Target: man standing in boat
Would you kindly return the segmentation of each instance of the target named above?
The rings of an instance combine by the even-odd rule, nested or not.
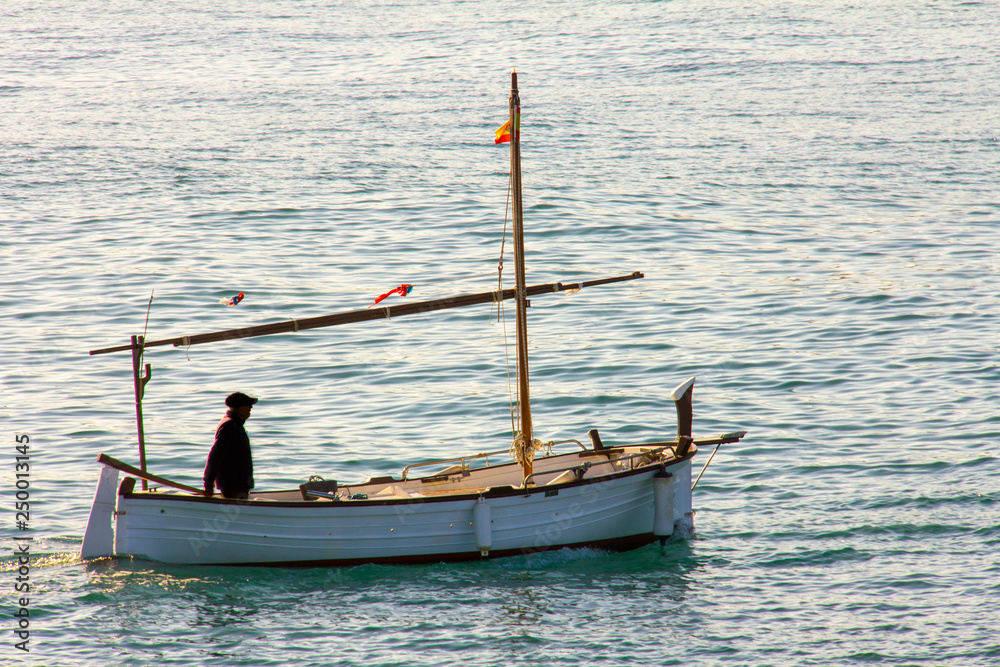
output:
[[[204,475],[204,487],[206,495],[213,496],[215,486],[220,490],[224,498],[245,499],[249,498],[249,490],[254,487],[252,457],[248,435],[244,427],[245,421],[249,418],[252,407],[258,400],[241,392],[234,392],[224,400],[229,409],[217,426],[214,444],[208,457]]]

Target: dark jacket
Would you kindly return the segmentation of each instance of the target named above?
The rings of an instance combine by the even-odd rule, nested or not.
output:
[[[249,438],[244,426],[245,421],[239,418],[234,410],[230,409],[217,426],[214,444],[209,454],[204,474],[204,489],[209,492],[214,485],[227,496],[254,488],[253,467]]]

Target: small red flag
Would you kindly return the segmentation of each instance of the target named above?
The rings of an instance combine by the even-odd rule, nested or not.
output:
[[[411,292],[414,286],[410,284],[401,284],[400,286],[381,295],[376,298],[373,304],[367,308],[370,308],[376,305],[388,297],[394,294],[398,294],[401,296],[406,296]]]

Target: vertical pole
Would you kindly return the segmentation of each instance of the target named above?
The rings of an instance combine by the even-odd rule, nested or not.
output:
[[[530,444],[533,438],[528,373],[527,299],[526,288],[524,246],[521,169],[520,164],[520,101],[517,83],[517,74],[515,69],[511,74],[511,90],[509,104],[511,140],[510,146],[513,213],[513,226],[515,247],[516,299],[516,328],[518,372],[517,370],[520,422],[520,436],[530,451]],[[526,457],[522,464],[525,478],[532,473],[533,467],[530,458]]]
[[[146,473],[146,463],[142,406],[142,401],[145,383],[149,379],[150,365],[146,365],[146,376],[144,380],[140,375],[144,345],[144,336],[132,335],[131,344],[135,403],[140,462],[140,469]],[[148,480],[142,479],[142,487],[144,491],[148,490]]]

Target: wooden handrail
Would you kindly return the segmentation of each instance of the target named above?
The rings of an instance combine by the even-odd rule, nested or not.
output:
[[[141,479],[143,479],[198,495],[204,496],[208,495],[202,490],[146,472],[132,466],[112,457],[102,453],[98,456],[97,461],[102,464],[112,467]]]

